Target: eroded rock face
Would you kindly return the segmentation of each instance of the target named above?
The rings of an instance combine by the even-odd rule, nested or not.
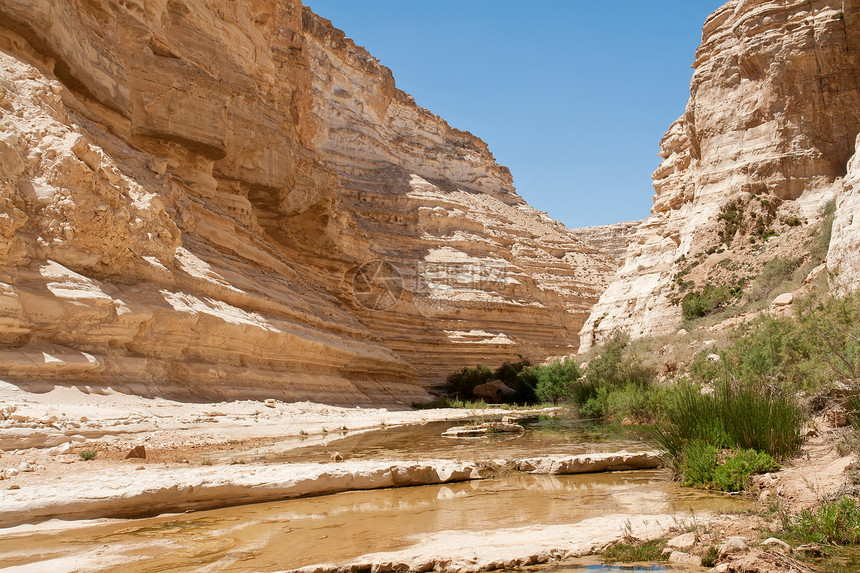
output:
[[[827,267],[832,288],[839,294],[846,294],[860,288],[860,136],[856,142],[858,151],[848,164],[848,172],[843,181],[843,188],[837,197],[831,242],[827,258]]]
[[[854,154],[854,140],[860,129],[860,94],[857,71],[860,67],[860,2],[835,0],[815,3],[766,0],[730,0],[705,22],[702,43],[696,55],[691,94],[685,113],[670,127],[661,144],[662,164],[653,175],[655,194],[652,214],[629,240],[625,262],[592,312],[582,332],[582,350],[601,341],[616,329],[627,329],[634,336],[665,333],[675,330],[681,317],[679,284],[691,279],[699,286],[707,282],[731,282],[746,273],[754,275],[763,262],[778,257],[796,257],[818,222],[820,208],[840,190],[848,159]],[[737,233],[728,228],[726,213],[739,213]],[[734,278],[718,266],[723,260],[726,268],[739,261]],[[723,247],[725,232],[735,238]],[[691,262],[699,267],[686,278]],[[852,209],[848,196],[843,211]]]
[[[483,141],[449,126],[396,89],[389,70],[295,0],[281,2],[190,0],[131,1],[95,0],[13,0],[0,4],[0,374],[10,380],[104,385],[136,393],[192,399],[256,398],[307,399],[348,404],[422,400],[427,387],[463,365],[528,356],[537,359],[575,349],[579,328],[615,266],[615,259],[523,202],[515,193],[508,170],[496,164]]]

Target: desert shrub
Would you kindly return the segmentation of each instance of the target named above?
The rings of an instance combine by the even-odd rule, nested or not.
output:
[[[603,553],[604,560],[611,562],[636,563],[643,562],[664,561],[668,559],[668,554],[663,554],[663,548],[666,543],[666,539],[657,539],[639,543],[616,543],[606,548]]]
[[[623,386],[612,388],[600,387],[596,400],[599,410],[599,415],[608,419],[619,420],[628,419],[636,422],[647,423],[659,417],[664,410],[666,388],[651,384],[629,383]]]
[[[838,500],[825,503],[815,511],[805,510],[795,517],[789,525],[788,533],[802,543],[813,543],[843,545],[854,544],[860,544],[860,508],[855,500],[849,497],[844,497]]]
[[[735,492],[745,490],[748,486],[750,477],[755,474],[763,473],[778,470],[779,466],[773,457],[766,453],[748,449],[738,451],[727,457],[725,461],[717,466],[715,470],[712,485],[715,489],[720,489],[727,492]]]
[[[717,220],[722,224],[722,228],[719,233],[720,241],[730,246],[733,239],[739,230],[743,220],[743,212],[744,206],[741,201],[736,200],[722,206]]]
[[[513,363],[505,362],[500,367],[495,370],[494,375],[495,379],[499,379],[507,386],[513,390],[515,393],[505,398],[513,403],[520,404],[531,404],[538,401],[536,393],[537,377],[533,370],[531,363],[527,360],[523,360]]]
[[[718,457],[721,450],[717,447],[705,441],[696,441],[688,444],[678,462],[678,468],[684,484],[690,486],[707,485],[712,483],[718,463]]]
[[[97,456],[97,452],[93,450],[84,450],[78,453],[79,457],[83,460],[88,461],[95,459]]]
[[[682,315],[685,320],[693,320],[713,313],[724,308],[732,301],[738,299],[742,292],[741,286],[717,285],[708,284],[700,291],[691,292],[684,296],[681,302],[682,308]]]
[[[577,393],[582,371],[573,359],[557,360],[547,365],[537,367],[532,371],[537,380],[535,391],[536,396],[540,402],[551,402],[555,404],[560,400],[574,397],[579,398]]]
[[[860,374],[860,293],[844,298],[833,298],[815,307],[801,308],[797,318],[777,318],[766,316],[739,329],[734,341],[721,355],[719,363],[707,359],[708,350],[698,355],[691,366],[691,374],[698,382],[713,383],[722,380],[753,382],[761,386],[781,387],[791,390],[817,390],[837,380],[854,379]]]
[[[832,233],[833,224],[836,208],[835,200],[831,200],[822,207],[820,214],[822,218],[821,223],[807,245],[810,254],[810,258],[817,264],[825,258],[829,249]]]
[[[765,263],[755,281],[755,284],[750,295],[751,301],[757,301],[764,300],[771,296],[778,287],[792,281],[795,273],[802,262],[802,259],[797,259],[775,258]]]
[[[746,490],[751,475],[777,470],[779,467],[773,457],[766,453],[748,449],[742,449],[737,451],[729,450],[725,452],[711,444],[701,441],[694,441],[687,446],[679,462],[678,469],[684,485],[714,489],[731,492]],[[722,456],[725,461],[719,461]]]
[[[474,368],[465,367],[459,371],[448,376],[445,389],[447,393],[453,395],[462,400],[470,399],[474,397],[474,391],[475,387],[488,382],[494,379],[494,374],[492,370],[486,366],[479,365]]]
[[[643,422],[650,421],[658,410],[664,392],[655,385],[657,373],[654,369],[643,365],[632,352],[628,352],[630,337],[625,333],[615,333],[609,341],[604,345],[600,354],[591,360],[585,376],[570,388],[568,394],[569,401],[578,408],[581,417],[594,418],[605,418],[619,420],[628,418]]]

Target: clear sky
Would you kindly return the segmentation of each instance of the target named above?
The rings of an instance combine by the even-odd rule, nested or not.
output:
[[[485,140],[499,163],[510,167],[518,191],[529,203],[573,228],[646,218],[652,203],[651,174],[659,164],[659,140],[675,119],[683,113],[689,93],[691,67],[705,18],[724,2],[720,0],[616,0],[612,2],[568,0],[304,0],[314,11],[330,20],[392,70],[398,87],[414,96],[417,103],[448,121],[452,126],[469,131]]]

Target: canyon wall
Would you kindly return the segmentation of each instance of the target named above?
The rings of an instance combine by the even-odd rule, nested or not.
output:
[[[763,264],[779,257],[803,262],[805,246],[814,240],[824,205],[853,184],[854,194],[845,192],[837,211],[833,245],[847,245],[838,265],[856,265],[856,242],[840,237],[857,206],[855,184],[843,182],[847,163],[855,150],[855,138],[860,131],[860,0],[733,0],[720,7],[704,24],[702,44],[696,53],[690,98],[685,112],[670,128],[661,142],[662,163],[653,175],[655,196],[652,212],[630,239],[623,265],[594,308],[581,334],[583,351],[621,328],[635,336],[669,333],[680,327],[682,297],[705,284],[749,287]],[[847,268],[842,277],[858,276]]]
[[[616,257],[525,204],[515,192],[508,169],[496,164],[484,141],[447,125],[396,88],[390,71],[298,1],[244,0],[227,4],[210,0],[0,0],[0,377],[36,389],[59,383],[192,400],[267,398],[358,404],[420,400],[453,369],[476,363],[496,364],[522,356],[537,360],[577,348],[577,332],[617,266]]]

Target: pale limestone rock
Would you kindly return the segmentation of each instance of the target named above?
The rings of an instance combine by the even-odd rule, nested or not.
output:
[[[719,548],[719,557],[723,558],[729,555],[746,551],[748,547],[742,537],[734,536],[727,539]]]
[[[772,537],[765,540],[761,543],[762,546],[774,549],[778,549],[783,551],[787,553],[791,553],[791,546],[787,543],[777,538]]]
[[[847,187],[840,179],[855,148],[855,138],[860,130],[858,72],[860,65],[860,28],[857,24],[860,0],[829,0],[815,4],[769,0],[746,2],[731,0],[711,15],[704,25],[702,46],[697,50],[687,111],[666,132],[660,148],[663,162],[653,175],[655,195],[652,213],[628,240],[625,261],[589,316],[581,334],[581,352],[601,342],[619,328],[635,336],[670,333],[677,329],[681,313],[678,280],[693,261],[701,263],[685,278],[702,287],[713,270],[728,280],[732,272],[723,272],[718,264],[725,259],[741,263],[745,272],[753,274],[771,258],[795,256],[819,220],[819,209],[842,188],[829,269],[844,269],[835,286],[854,284],[858,274],[856,228],[851,215],[857,212],[856,189],[849,175]],[[744,226],[725,253],[714,252],[720,244],[720,209],[738,200]],[[779,235],[753,247],[750,237],[757,217],[771,217],[770,224]],[[784,222],[793,217],[808,223],[793,226]]]
[[[830,246],[826,261],[832,288],[839,294],[846,294],[860,288],[860,153],[856,153],[848,164],[848,172],[843,182],[843,187],[837,198],[836,209]],[[860,136],[857,137],[856,149],[860,151]]]
[[[687,551],[694,547],[697,540],[696,533],[694,532],[690,532],[675,537],[669,540],[666,544],[667,548],[676,549],[682,551]]]
[[[791,293],[783,293],[778,296],[773,300],[772,305],[776,307],[788,306],[792,304],[795,296]]]
[[[669,562],[673,563],[698,567],[702,566],[702,561],[701,557],[680,551],[672,551],[669,556]]]

